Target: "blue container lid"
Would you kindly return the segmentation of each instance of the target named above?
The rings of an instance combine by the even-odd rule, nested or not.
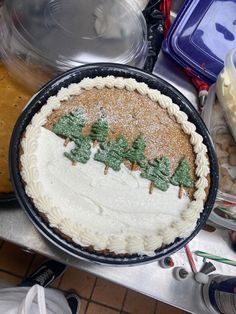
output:
[[[236,0],[186,0],[181,10],[177,16],[168,34],[167,38],[163,43],[163,50],[184,67],[190,67],[195,75],[210,83],[215,82],[219,73],[222,69],[224,65],[224,58],[228,51],[236,46]]]

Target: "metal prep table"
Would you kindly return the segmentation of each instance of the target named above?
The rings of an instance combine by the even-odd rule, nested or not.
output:
[[[184,281],[180,282],[174,279],[171,269],[163,269],[155,262],[139,266],[127,267],[118,267],[104,266],[78,259],[60,250],[46,240],[35,228],[23,211],[17,204],[0,205],[0,238],[64,263],[94,274],[112,281],[169,304],[180,308],[192,313],[209,313],[204,307],[201,295],[201,286],[195,282],[192,275]],[[228,230],[217,228],[216,232],[210,233],[202,230],[191,242],[190,246],[192,250],[202,250],[210,253],[235,259],[235,254],[230,247],[228,236]],[[197,100],[195,91],[191,83],[187,81],[183,75],[181,70],[177,65],[161,53],[159,57],[153,73],[167,80],[176,87],[196,106]],[[176,266],[183,266],[190,271],[190,267],[183,249],[173,255]],[[214,262],[217,269],[217,273],[232,275],[236,273],[234,267]],[[199,258],[195,261],[199,269],[202,264],[202,258]]]

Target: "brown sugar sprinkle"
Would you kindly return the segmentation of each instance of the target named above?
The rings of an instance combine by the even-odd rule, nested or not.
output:
[[[53,112],[48,119],[48,121],[45,125],[46,128],[51,129],[54,123],[64,114],[78,107],[84,107],[86,112],[86,126],[83,131],[85,135],[89,134],[91,125],[97,120],[102,112],[106,112],[109,125],[108,139],[112,139],[122,135],[128,140],[129,146],[141,133],[147,143],[145,154],[147,159],[152,159],[158,157],[165,156],[170,159],[171,169],[171,173],[173,173],[181,158],[185,157],[190,164],[192,177],[195,178],[195,166],[194,162],[195,158],[195,154],[192,146],[189,140],[189,136],[183,132],[181,126],[174,117],[169,115],[166,110],[161,108],[158,103],[150,100],[148,96],[144,96],[135,91],[120,90],[115,88],[111,89],[105,88],[101,90],[94,88],[88,91],[84,90],[80,95],[71,97],[68,101],[64,101],[61,107]]]

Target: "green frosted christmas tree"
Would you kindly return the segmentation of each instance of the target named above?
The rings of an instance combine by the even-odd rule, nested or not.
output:
[[[65,145],[66,146],[70,140],[76,139],[80,137],[81,135],[82,129],[85,125],[85,121],[86,121],[85,117],[84,110],[83,108],[78,108],[78,109],[71,112],[59,118],[59,119],[53,126],[52,131],[56,134],[65,138],[64,146]]]
[[[94,144],[94,147],[97,143],[98,142],[105,142],[106,138],[107,138],[108,130],[108,125],[107,121],[104,115],[104,117],[99,118],[91,127],[91,129],[90,136]]]
[[[132,166],[131,165],[131,170],[134,170],[136,165],[138,164],[140,167],[144,168],[146,163],[145,162],[145,157],[144,153],[146,146],[145,142],[142,136],[139,136],[134,142],[132,146],[127,152],[125,156],[125,158],[131,162]]]
[[[193,181],[190,174],[190,167],[188,162],[184,157],[179,163],[179,164],[170,180],[170,181],[173,185],[180,186],[179,194],[179,198],[183,198],[182,197],[184,193],[184,187],[189,188],[193,187]]]
[[[74,166],[77,162],[80,162],[84,164],[90,159],[91,151],[91,141],[90,137],[86,136],[81,136],[81,137],[76,139],[75,142],[76,145],[75,148],[70,151],[70,153],[66,152],[64,154],[67,158],[71,160]]]
[[[166,157],[162,157],[159,159],[150,160],[146,166],[143,173],[141,173],[141,176],[151,181],[150,188],[149,187],[149,192],[151,195],[154,187],[155,187],[162,191],[166,191],[169,187],[170,166],[170,161]]]
[[[107,174],[109,168],[111,168],[116,171],[119,171],[121,167],[121,163],[123,162],[128,145],[127,140],[123,137],[118,138],[118,139],[103,143],[101,143],[100,148],[96,154],[94,155],[94,159],[105,164],[105,167],[104,174]]]

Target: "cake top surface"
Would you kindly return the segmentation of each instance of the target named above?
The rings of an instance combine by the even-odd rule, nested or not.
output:
[[[110,77],[91,79],[87,78],[78,83],[61,89],[57,95],[49,98],[47,102],[33,118],[21,143],[23,153],[21,157],[22,170],[21,174],[26,186],[26,192],[33,201],[36,207],[47,219],[50,225],[60,231],[62,235],[68,237],[75,243],[98,250],[108,250],[117,254],[134,253],[152,255],[156,249],[174,241],[176,237],[186,236],[194,227],[204,205],[208,183],[207,176],[209,172],[207,149],[201,136],[196,131],[196,127],[188,121],[187,115],[168,97],[142,83],[129,79]],[[71,124],[79,125],[74,135],[70,138]],[[61,126],[67,125],[67,120],[71,121],[70,128],[61,131]],[[188,191],[179,199],[179,191],[184,189]],[[65,140],[68,136],[69,144],[65,147]]]
[[[171,159],[171,172],[177,166],[180,159],[186,157],[191,165],[192,174],[194,174],[195,163],[194,162],[195,158],[193,148],[189,140],[189,136],[183,132],[181,126],[174,117],[167,114],[166,110],[162,108],[153,101],[146,95],[142,95],[134,91],[129,91],[125,89],[120,90],[115,88],[111,89],[105,87],[99,90],[95,88],[86,91],[77,96],[72,97],[69,100],[62,102],[62,106],[51,114],[45,126],[46,128],[51,129],[54,123],[57,122],[60,116],[66,113],[74,110],[79,107],[85,107],[86,120],[86,124],[83,130],[83,135],[88,135],[92,124],[100,117],[103,112],[107,115],[107,119],[109,127],[108,134],[108,139],[114,139],[122,135],[127,139],[129,146],[140,134],[144,137],[146,144],[145,154],[147,159],[158,157],[165,156]]]

